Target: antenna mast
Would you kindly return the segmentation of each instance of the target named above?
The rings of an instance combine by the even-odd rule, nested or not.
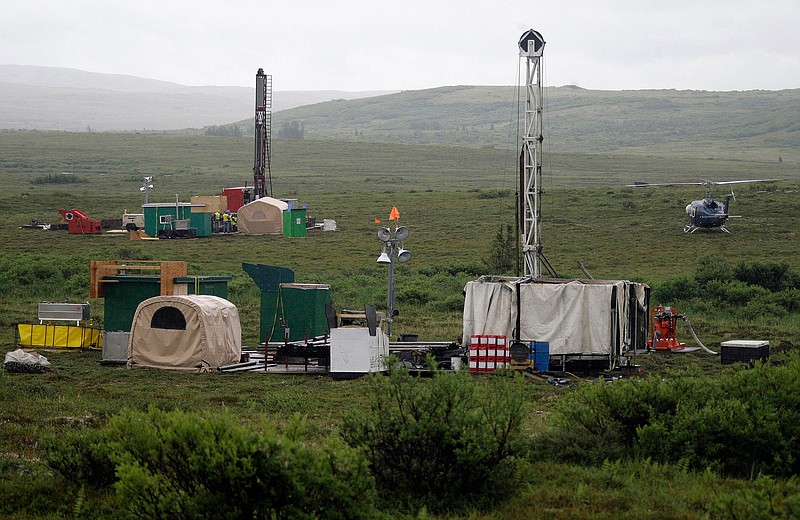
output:
[[[519,56],[527,58],[525,122],[520,170],[522,191],[520,195],[522,211],[520,226],[522,230],[522,240],[525,276],[541,278],[541,260],[550,269],[542,254],[541,231],[541,205],[540,201],[542,165],[542,120],[543,90],[541,78],[541,62],[545,42],[541,34],[531,28],[523,34],[519,41]]]
[[[254,124],[255,128],[255,142],[254,165],[253,169],[255,198],[260,198],[272,195],[271,162],[271,117],[272,87],[272,76],[264,74],[263,68],[259,68],[256,75],[255,110]],[[267,180],[269,189],[267,191]]]

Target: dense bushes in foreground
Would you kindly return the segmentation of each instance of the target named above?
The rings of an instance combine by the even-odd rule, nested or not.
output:
[[[435,375],[429,380],[410,377],[407,370],[394,364],[386,377],[377,375],[370,378],[372,401],[368,411],[347,415],[341,432],[349,445],[364,449],[384,501],[400,509],[414,511],[422,505],[429,511],[440,513],[470,507],[487,507],[504,495],[496,490],[511,488],[515,474],[515,457],[523,453],[522,421],[527,386],[520,376],[497,377],[490,384],[476,379],[467,372],[437,372],[433,358],[427,360]]]
[[[466,373],[435,373],[434,378],[420,379],[395,366],[387,377],[372,376],[373,403],[367,412],[349,415],[341,428],[342,435],[355,449],[344,446],[340,440],[329,440],[320,446],[301,443],[302,428],[288,427],[283,435],[259,424],[248,428],[228,414],[197,414],[178,411],[167,412],[152,408],[144,412],[127,411],[112,417],[104,428],[44,440],[47,465],[77,485],[114,489],[117,502],[132,516],[154,518],[374,518],[377,512],[376,490],[381,491],[381,507],[416,512],[421,506],[436,512],[491,506],[509,494],[496,491],[510,484],[516,467],[514,456],[523,452],[522,421],[526,387],[519,377],[477,380]]]
[[[558,413],[551,430],[537,440],[545,452],[557,453],[560,459],[583,463],[598,463],[608,459],[638,458],[670,463],[679,463],[696,470],[712,469],[725,475],[748,478],[760,474],[789,478],[800,473],[800,354],[789,354],[784,365],[774,366],[759,362],[751,369],[742,369],[714,378],[691,373],[675,374],[669,380],[657,376],[619,381],[607,384],[587,384],[562,399],[557,405]]]
[[[500,517],[524,517],[534,503],[538,511],[583,518],[612,513],[624,517],[642,517],[653,511],[689,518],[795,518],[800,511],[800,387],[800,354],[787,354],[784,362],[726,369],[718,378],[692,373],[580,384],[577,389],[562,389],[552,408],[532,421],[531,406],[540,407],[554,392],[516,377],[473,377],[463,372],[418,379],[400,371],[366,381],[365,390],[371,404],[339,423],[338,433],[357,450],[346,446],[334,435],[328,438],[305,435],[302,420],[289,421],[279,433],[257,420],[248,422],[230,414],[151,410],[119,413],[98,427],[95,422],[41,442],[44,462],[63,478],[20,459],[1,459],[9,475],[26,474],[0,508],[3,513],[51,514],[85,516],[100,511],[142,517],[217,517],[244,515],[282,517],[354,517],[452,512],[468,513],[489,508]]]
[[[276,433],[267,428],[247,428],[226,413],[201,415],[176,411],[166,412],[151,408],[146,412],[124,412],[111,418],[106,429],[81,436],[72,436],[62,442],[51,439],[46,443],[48,464],[66,477],[83,485],[100,486],[113,484],[118,502],[133,518],[374,518],[374,483],[363,458],[355,451],[334,443],[318,447],[305,446],[300,440]],[[116,478],[108,472],[113,466]]]

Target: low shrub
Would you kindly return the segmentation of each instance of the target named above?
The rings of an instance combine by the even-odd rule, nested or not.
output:
[[[318,447],[304,445],[298,440],[281,436],[268,428],[256,429],[244,427],[228,414],[197,414],[178,411],[167,412],[152,408],[145,412],[126,411],[110,419],[107,428],[98,432],[69,435],[64,442],[49,441],[48,464],[77,483],[110,484],[115,471],[114,486],[118,503],[133,517],[143,518],[374,518],[375,486],[364,457],[340,442],[330,442]]]
[[[112,453],[108,431],[103,429],[91,429],[78,432],[70,432],[61,438],[49,435],[42,438],[41,443],[45,453],[45,461],[49,467],[56,471],[68,480],[80,484],[86,484],[100,488],[111,486],[116,481],[115,472],[115,465],[112,459]]]
[[[18,254],[4,257],[0,254],[0,292],[8,297],[24,299],[34,298],[43,301],[50,301],[69,300],[78,301],[85,300],[88,289],[88,279],[89,265],[78,256],[36,255]]]
[[[488,381],[477,381],[466,372],[448,373],[437,371],[433,359],[428,359],[434,376],[426,379],[413,377],[394,360],[387,376],[370,376],[373,399],[369,410],[362,413],[352,413],[345,417],[341,431],[346,442],[365,451],[386,505],[414,511],[422,507],[435,513],[459,510],[468,507],[485,507],[506,496],[515,470],[515,456],[521,452],[523,444],[521,426],[525,390],[520,376],[495,377]]]
[[[671,305],[675,305],[679,302],[684,302],[691,299],[700,291],[700,287],[693,277],[683,276],[670,279],[663,282],[652,284],[652,301]]]
[[[681,310],[696,313],[706,309],[708,302],[713,302],[713,307],[724,315],[750,319],[754,317],[781,317],[797,311],[800,306],[800,274],[792,271],[786,263],[774,262],[743,262],[733,265],[718,257],[707,256],[700,259],[692,276],[683,276],[653,284],[651,302],[667,305],[681,306]]]
[[[800,289],[800,275],[791,271],[787,262],[755,262],[751,263],[739,262],[733,270],[733,276],[738,280],[747,284],[760,286],[772,292],[778,292],[785,289]]]
[[[704,285],[711,281],[724,282],[730,281],[734,279],[734,268],[724,257],[717,255],[707,255],[698,259],[698,264],[693,273],[693,277],[699,285]]]
[[[760,475],[751,482],[747,487],[730,489],[727,493],[714,494],[711,501],[706,506],[712,519],[741,519],[756,520],[793,519],[800,518],[800,481],[795,478],[784,480],[777,480],[767,476]]]

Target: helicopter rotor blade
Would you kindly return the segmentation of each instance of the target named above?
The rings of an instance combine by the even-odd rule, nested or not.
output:
[[[662,183],[657,183],[635,182],[637,183],[625,185],[628,187],[646,187],[669,186],[694,186],[703,185],[706,183],[700,182],[684,182]]]
[[[736,184],[743,183],[766,182],[776,182],[784,180],[782,179],[751,179],[747,180],[741,180],[727,181],[711,182],[712,184],[721,185]]]
[[[697,182],[679,182],[659,183],[637,182],[625,186],[627,187],[643,187],[666,186],[705,186],[722,185],[759,182],[778,182],[785,179],[749,179],[747,180],[719,181],[710,181],[706,180]]]

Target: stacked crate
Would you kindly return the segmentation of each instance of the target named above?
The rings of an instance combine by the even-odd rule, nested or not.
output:
[[[479,373],[492,372],[496,370],[510,366],[510,352],[504,335],[472,335],[470,340],[469,361],[469,371]]]

